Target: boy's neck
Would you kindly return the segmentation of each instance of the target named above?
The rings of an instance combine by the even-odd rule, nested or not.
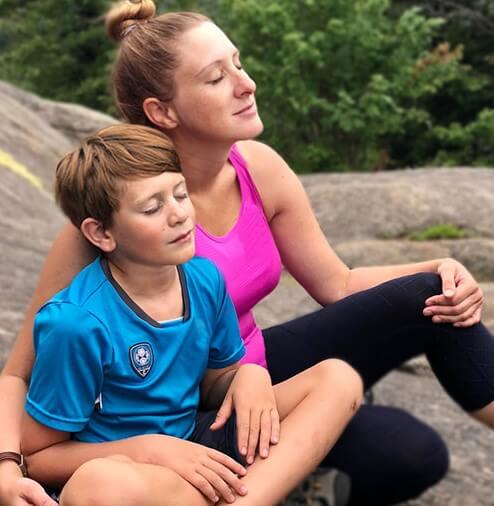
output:
[[[182,289],[176,265],[166,265],[159,268],[131,263],[109,257],[108,266],[114,279],[134,302],[147,314],[156,321],[162,321],[181,317],[184,311],[183,304]]]

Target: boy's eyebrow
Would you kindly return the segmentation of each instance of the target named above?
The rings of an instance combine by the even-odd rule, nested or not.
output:
[[[153,199],[163,199],[164,195],[164,191],[158,191],[149,196],[139,199],[137,199],[135,203],[137,206],[142,205]],[[185,186],[185,179],[183,179],[173,186],[173,192],[174,192],[182,186]]]
[[[222,62],[223,60],[221,59],[219,59],[212,62],[201,69],[194,77],[198,77],[210,67],[214,65],[216,65]],[[234,58],[241,55],[238,49],[232,54],[232,58]]]

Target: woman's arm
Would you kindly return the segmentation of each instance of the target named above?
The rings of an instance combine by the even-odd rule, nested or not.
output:
[[[0,451],[20,452],[20,430],[24,401],[34,359],[34,353],[32,339],[32,332],[34,316],[41,305],[51,296],[65,286],[78,271],[95,257],[95,252],[82,237],[76,228],[71,225],[67,224],[55,241],[48,255],[43,267],[38,284],[25,315],[23,324],[17,336],[16,341],[5,366],[0,376],[0,399],[2,399],[2,409],[0,419]],[[1,461],[0,466],[0,504],[13,504],[16,499],[11,495],[13,490],[19,490],[12,485],[14,480],[20,480],[21,476],[20,470],[15,469],[11,461]]]
[[[410,264],[368,267],[349,269],[336,254],[329,244],[318,224],[306,193],[299,179],[278,154],[266,145],[251,140],[240,144],[240,148],[247,161],[263,203],[265,212],[285,267],[293,275],[315,300],[324,305],[333,302],[358,291],[371,287],[394,278],[419,272],[436,272],[441,275],[443,282],[443,295],[434,299],[428,309],[437,314],[445,314],[443,321],[461,321],[465,324],[472,324],[479,320],[483,297],[479,287],[473,278],[461,264],[451,259],[440,259]]]

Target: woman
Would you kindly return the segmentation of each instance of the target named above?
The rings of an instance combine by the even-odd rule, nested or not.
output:
[[[483,367],[486,357],[494,357],[494,341],[479,319],[484,297],[475,281],[462,265],[448,258],[407,265],[348,269],[329,246],[318,225],[299,180],[275,151],[251,139],[260,134],[263,127],[255,105],[255,84],[242,68],[238,50],[222,31],[208,19],[196,14],[154,16],[154,4],[148,0],[125,4],[108,15],[108,30],[122,42],[112,76],[116,101],[124,117],[130,122],[151,125],[169,134],[179,153],[190,196],[197,212],[197,253],[213,260],[223,272],[239,318],[242,334],[248,350],[247,360],[267,366],[275,384],[328,357],[344,358],[360,372],[367,388],[406,359],[425,352],[435,372],[448,393],[473,416],[494,428],[494,374]],[[377,406],[363,406],[324,462],[347,472],[353,480],[351,504],[386,505],[416,496],[444,476],[448,462],[446,447],[434,431],[402,410]],[[9,416],[1,420],[1,450],[18,450],[19,415],[32,365],[31,321],[36,309],[96,255],[68,224],[52,246],[25,322],[3,374],[0,393]],[[256,325],[250,310],[277,284],[281,268],[281,263],[324,308],[292,322],[261,331]],[[1,462],[0,483],[5,497],[18,497],[34,483],[19,479],[14,462]],[[471,350],[482,348],[482,358]]]

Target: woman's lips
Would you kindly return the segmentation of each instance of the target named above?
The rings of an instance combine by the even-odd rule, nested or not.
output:
[[[256,107],[255,102],[254,102],[250,104],[241,109],[235,113],[233,114],[237,116],[240,115],[248,115],[256,113]]]

